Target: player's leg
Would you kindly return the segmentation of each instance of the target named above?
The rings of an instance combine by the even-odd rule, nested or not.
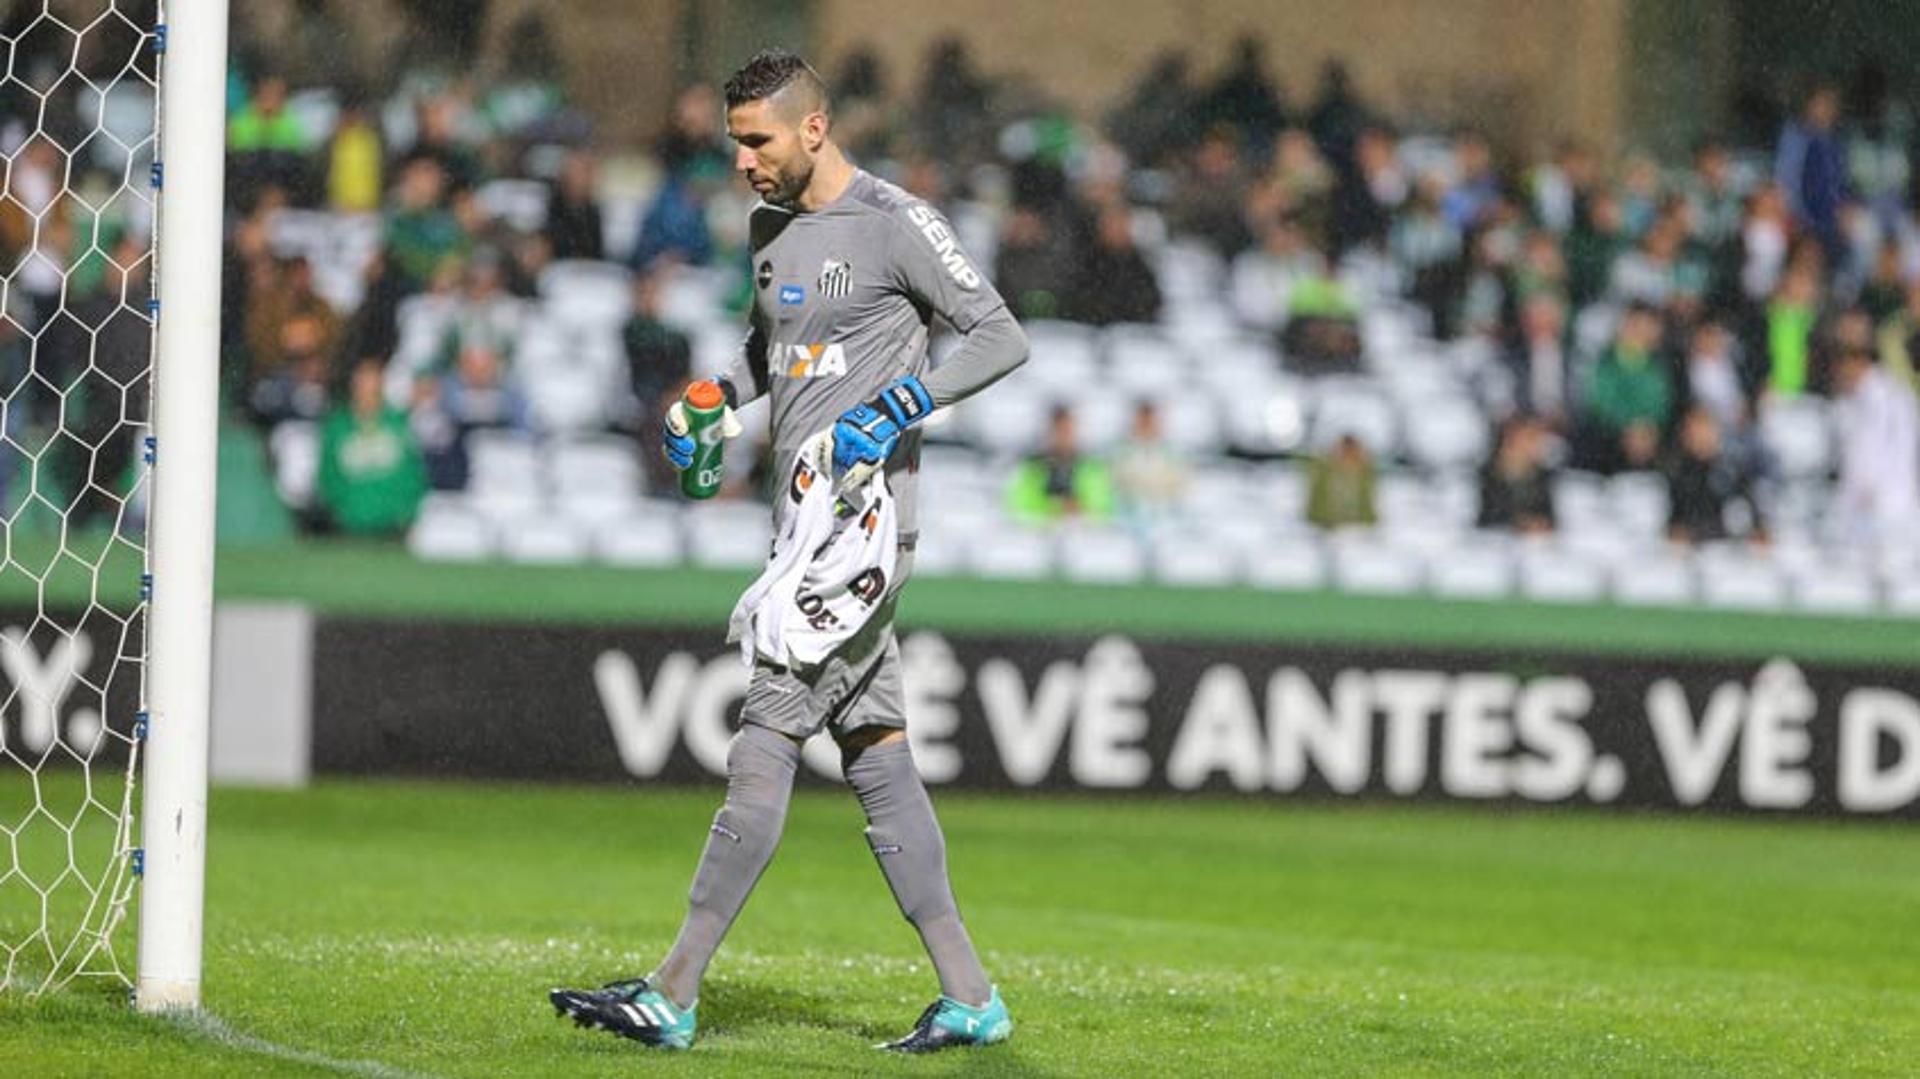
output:
[[[557,1010],[584,1026],[597,1026],[649,1044],[674,1048],[690,1048],[696,1028],[695,1010],[701,981],[713,956],[772,857],[781,837],[804,737],[817,726],[808,713],[809,688],[792,674],[763,667],[754,670],[742,716],[742,724],[729,746],[727,795],[713,822],[690,892],[688,911],[671,950],[651,976],[610,983],[598,990],[555,989],[549,996]]]
[[[688,913],[670,951],[650,980],[681,1007],[692,1006],[709,962],[773,856],[782,833],[800,754],[801,741],[789,735],[755,723],[744,723],[728,749],[728,792],[714,819],[689,894]]]
[[[897,645],[889,634],[883,655],[841,721],[831,727],[843,751],[844,775],[866,814],[868,842],[904,916],[919,934],[940,980],[941,999],[926,1010],[913,1032],[888,1047],[916,1051],[1005,1040],[1013,1026],[979,959],[959,913],[949,879],[944,838],[927,791],[915,767],[904,730],[905,716]]]

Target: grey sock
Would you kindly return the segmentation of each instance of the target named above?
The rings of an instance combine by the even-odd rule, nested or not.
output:
[[[867,838],[904,916],[918,931],[935,968],[944,995],[970,1005],[984,1004],[993,991],[958,913],[947,873],[944,840],[924,785],[914,767],[908,744],[905,740],[869,746],[845,762],[845,777],[856,793],[868,819]]]
[[[690,891],[688,913],[671,950],[649,981],[683,1008],[697,1000],[700,984],[710,960],[771,859],[781,835],[800,754],[800,745],[781,733],[753,724],[742,725],[729,746],[727,797],[716,815]]]

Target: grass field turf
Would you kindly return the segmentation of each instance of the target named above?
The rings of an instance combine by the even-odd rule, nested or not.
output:
[[[1889,1075],[1913,1074],[1920,1038],[1920,834],[1897,827],[1698,818],[1173,800],[938,795],[963,908],[1020,1026],[1009,1046],[921,1060],[886,1059],[867,1046],[906,1027],[934,990],[930,973],[861,841],[859,811],[843,790],[811,789],[798,796],[783,847],[714,967],[702,1004],[703,1040],[692,1054],[670,1057],[553,1018],[544,989],[644,971],[669,941],[718,791],[328,782],[304,794],[217,790],[212,804],[205,1001],[212,1017],[191,1023],[133,1016],[115,993],[83,986],[34,1001],[0,996],[0,1075],[630,1075],[642,1070],[691,1075]]]

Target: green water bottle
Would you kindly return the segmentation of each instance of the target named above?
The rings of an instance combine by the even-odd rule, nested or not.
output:
[[[691,383],[683,396],[682,409],[688,425],[688,432],[695,444],[691,462],[681,473],[681,487],[683,494],[692,499],[707,499],[715,495],[721,487],[723,478],[723,421],[725,409],[724,393],[716,382],[703,380]]]

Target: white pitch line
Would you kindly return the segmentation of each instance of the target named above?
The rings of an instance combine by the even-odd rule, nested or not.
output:
[[[371,1060],[347,1060],[330,1057],[322,1053],[279,1044],[236,1029],[211,1013],[201,1011],[169,1017],[171,1023],[185,1032],[245,1052],[326,1069],[345,1075],[374,1079],[436,1079],[431,1074],[407,1070]]]

